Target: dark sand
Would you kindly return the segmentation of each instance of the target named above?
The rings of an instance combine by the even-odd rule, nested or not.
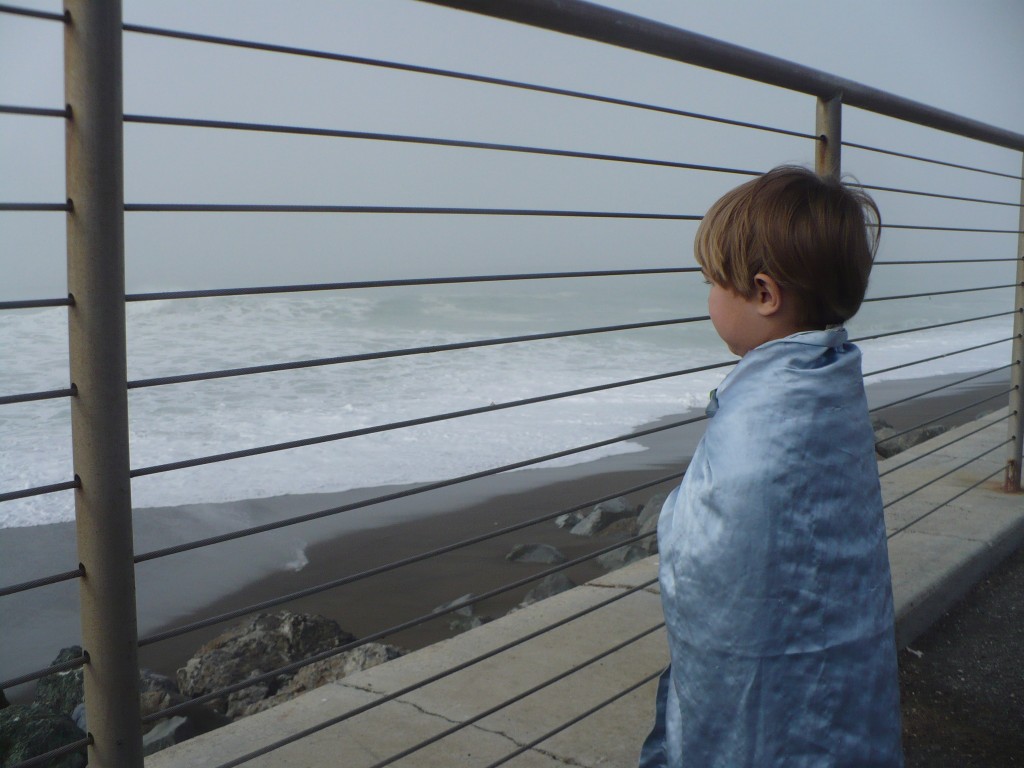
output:
[[[562,468],[535,468],[477,480],[218,545],[138,564],[136,568],[142,665],[171,676],[202,643],[241,619],[229,620],[167,640],[145,643],[155,633],[365,572],[419,553],[583,504],[682,471],[704,426],[699,423],[638,439],[647,449]],[[467,593],[481,594],[552,567],[509,562],[504,557],[516,543],[550,543],[572,559],[614,543],[615,538],[573,536],[548,521],[272,608],[321,614],[336,619],[343,628],[360,637],[406,622]],[[372,488],[343,493],[290,496],[226,504],[138,510],[134,521],[137,553],[252,525],[324,509],[402,489]],[[62,646],[79,642],[76,581],[0,599],[0,624],[4,629],[0,680],[46,666]],[[0,584],[10,584],[75,567],[73,524],[0,530]],[[878,413],[897,429],[907,428],[1007,388],[1001,373]],[[886,382],[868,388],[872,408],[965,376]],[[411,650],[451,635],[447,616],[383,639]],[[486,600],[475,609],[478,614],[498,618],[520,602],[532,583]],[[941,423],[952,427],[1006,404],[1003,396],[942,419]],[[637,505],[679,482],[675,479],[626,495]],[[566,571],[577,584],[603,573],[590,561]],[[7,692],[14,701],[31,693],[30,685]],[[300,551],[309,562],[295,571]]]

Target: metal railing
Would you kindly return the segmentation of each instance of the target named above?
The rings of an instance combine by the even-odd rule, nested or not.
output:
[[[142,766],[141,726],[433,620],[444,614],[516,590],[646,538],[642,535],[621,539],[566,562],[484,592],[443,611],[432,610],[331,649],[141,718],[138,694],[138,649],[370,578],[592,507],[598,503],[677,481],[682,472],[673,473],[409,556],[138,638],[135,607],[135,565],[443,489],[700,422],[705,416],[695,416],[398,491],[137,554],[132,543],[131,480],[139,477],[539,404],[727,367],[727,360],[376,425],[132,468],[128,451],[128,391],[268,373],[543,341],[705,323],[705,314],[416,346],[129,380],[126,364],[125,303],[237,296],[529,281],[594,279],[696,273],[692,267],[515,273],[152,292],[125,295],[124,215],[161,213],[312,213],[333,215],[526,217],[698,221],[701,213],[499,207],[153,203],[124,201],[122,129],[125,123],[203,130],[277,134],[424,146],[674,169],[703,174],[753,176],[761,171],[626,154],[610,154],[454,138],[250,122],[122,113],[121,35],[152,36],[476,83],[812,141],[816,171],[838,178],[845,148],[1024,182],[1022,175],[843,140],[842,106],[854,107],[1002,147],[1024,151],[1024,137],[828,74],[638,17],[573,0],[510,0],[485,4],[427,0],[687,63],[808,94],[817,99],[813,133],[568,89],[340,53],[123,23],[118,4],[68,0],[63,15],[0,5],[0,14],[18,14],[65,25],[65,109],[0,104],[0,114],[66,121],[66,202],[0,202],[0,212],[64,212],[67,221],[68,297],[0,302],[0,311],[67,307],[71,355],[69,387],[0,395],[0,406],[66,398],[71,406],[74,470],[69,480],[26,488],[0,488],[0,502],[74,490],[79,567],[0,588],[0,598],[77,579],[81,595],[83,656],[0,681],[0,688],[9,688],[74,668],[84,670],[88,738],[19,764],[34,766],[88,746],[90,765]],[[1005,466],[891,533],[891,537],[1002,472],[1006,491],[1020,490],[1024,335],[1024,187],[1020,202],[862,183],[868,191],[1020,209],[1018,228],[886,223],[885,229],[1016,235],[1017,255],[959,260],[878,260],[877,267],[986,262],[1016,263],[1016,276],[996,285],[868,297],[870,303],[1016,288],[1014,306],[978,316],[867,334],[854,341],[867,341],[1013,315],[1013,334],[867,372],[866,378],[1011,341],[1009,363],[874,407],[878,411],[999,374],[998,391],[888,436],[885,441],[994,401],[1008,400],[1008,414],[988,421],[957,440],[1007,425],[1009,437],[971,459],[1006,450]],[[490,658],[647,587],[647,583],[366,705],[222,764],[239,765]],[[644,630],[558,676],[429,739],[377,763],[385,766],[595,663],[658,629],[660,624]],[[647,677],[492,764],[504,763],[652,679]],[[897,503],[971,462],[967,462],[887,503]],[[894,472],[949,445],[952,441],[886,471]]]

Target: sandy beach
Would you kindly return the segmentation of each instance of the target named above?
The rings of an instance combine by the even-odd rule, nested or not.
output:
[[[445,545],[567,510],[682,471],[704,427],[700,424],[658,432],[637,440],[647,449],[560,468],[535,468],[498,475],[334,515],[310,522],[141,563],[136,568],[141,665],[171,676],[201,644],[239,618],[156,643],[144,640],[168,629],[348,577]],[[552,566],[509,562],[505,557],[515,544],[544,543],[556,546],[571,560],[614,543],[614,537],[576,537],[547,521],[365,579],[359,579],[285,604],[288,610],[317,613],[333,618],[346,630],[361,637],[416,618],[467,593],[480,594],[545,570]],[[363,489],[343,493],[287,496],[222,504],[138,510],[135,519],[136,553],[143,553],[210,535],[344,505],[404,489],[393,487]],[[77,584],[71,581],[4,598],[0,604],[5,641],[0,680],[46,666],[62,646],[78,643]],[[10,584],[76,567],[74,527],[68,524],[0,530],[0,583]],[[910,427],[1007,388],[1005,372],[985,377],[878,413],[898,430]],[[967,376],[961,375],[923,380],[892,381],[868,386],[872,408]],[[411,650],[450,635],[447,616],[387,637],[386,641]],[[532,585],[523,586],[485,601],[475,609],[478,615],[499,617],[518,604]],[[963,423],[1006,402],[1001,396],[941,420],[946,427]],[[639,505],[678,482],[677,478],[627,494],[629,502]],[[566,572],[579,584],[602,573],[592,560]],[[24,699],[32,687],[22,686],[7,693],[12,700]],[[663,421],[667,423],[698,415],[691,412]]]

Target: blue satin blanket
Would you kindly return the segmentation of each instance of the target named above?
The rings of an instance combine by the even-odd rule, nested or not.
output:
[[[709,411],[713,416],[681,484],[666,500],[658,527],[661,591],[672,661],[659,686],[656,723],[642,750],[640,766],[749,767],[903,766],[891,582],[877,467],[861,372],[861,356],[842,328],[800,333],[764,344],[746,354],[713,395]]]

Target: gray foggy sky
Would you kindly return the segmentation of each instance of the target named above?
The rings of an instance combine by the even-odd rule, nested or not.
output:
[[[125,34],[125,112],[348,129],[513,143],[759,169],[785,162],[809,163],[814,149],[808,141],[606,105],[358,66]],[[718,195],[747,177],[462,149],[127,124],[125,132],[127,202],[177,202],[467,206],[701,213]],[[693,226],[686,223],[513,218],[199,213],[126,215],[128,291],[471,273],[688,264]],[[799,130],[813,132],[814,99],[630,52],[426,4],[396,0],[261,2],[124,0],[124,18],[130,22],[355,54],[581,90]],[[1013,0],[907,0],[883,2],[637,0],[605,4],[795,61],[1009,129],[1024,132],[1024,45],[1024,4]],[[0,298],[53,296],[64,293],[64,214],[0,213]],[[62,104],[61,25],[0,14],[0,104],[58,107]],[[63,199],[63,126],[61,120],[0,115],[0,201],[54,202]],[[1020,174],[1020,154],[846,109],[844,139]],[[1020,183],[848,150],[843,167],[863,182],[1017,202]],[[1016,228],[1017,209],[877,194],[889,222]],[[883,242],[889,258],[1013,253],[1013,237],[887,232]],[[33,6],[55,11],[59,3],[37,2]]]

